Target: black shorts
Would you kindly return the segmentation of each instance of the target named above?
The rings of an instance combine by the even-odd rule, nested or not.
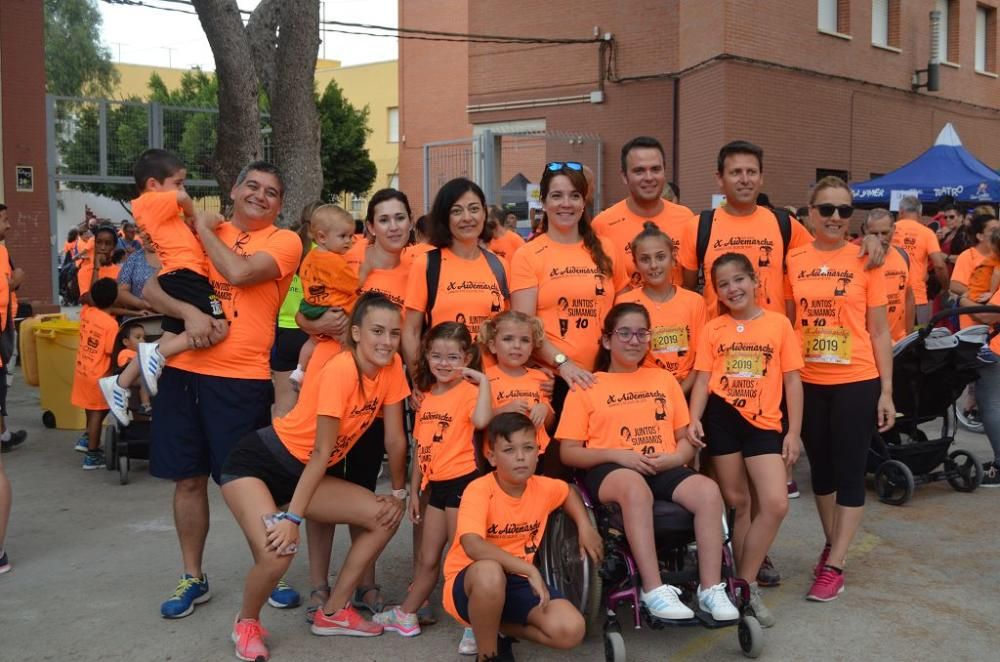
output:
[[[711,456],[718,456],[739,453],[744,457],[752,457],[765,454],[782,454],[783,438],[779,431],[759,429],[742,416],[739,411],[713,392],[709,396],[702,419],[705,434],[706,452]]]
[[[208,278],[188,269],[181,269],[158,276],[157,280],[162,290],[171,297],[192,305],[202,312],[216,319],[226,319],[220,300],[216,294]],[[183,320],[171,317],[164,317],[162,324],[162,331],[176,334],[184,331],[184,324]]]
[[[474,480],[480,477],[480,472],[472,472],[461,477],[440,481],[428,481],[428,505],[443,510],[447,508],[458,508],[465,488]]]
[[[305,332],[298,328],[287,328],[277,327],[275,338],[270,357],[270,369],[275,372],[289,372],[294,370],[297,366],[301,348],[309,337]]]
[[[504,605],[501,614],[501,623],[527,625],[529,612],[539,604],[540,600],[534,593],[527,579],[523,576],[506,573],[506,588]],[[468,566],[455,577],[452,590],[453,603],[458,614],[465,622],[471,623],[468,612],[468,606],[469,600],[464,588],[464,579]],[[554,587],[548,586],[550,599],[564,599],[563,595]]]
[[[384,439],[384,421],[382,417],[377,417],[349,451],[344,460],[345,466],[343,477],[350,482],[374,492],[385,452]]]
[[[653,495],[655,500],[672,501],[672,496],[676,488],[682,481],[691,476],[698,475],[686,466],[681,466],[673,468],[652,476],[643,476]],[[610,473],[619,469],[623,469],[622,465],[614,463],[604,463],[587,470],[584,479],[584,483],[591,497],[595,502],[599,502],[599,489],[601,484]]]
[[[286,506],[291,500],[300,477],[305,465],[289,453],[278,439],[272,427],[251,432],[242,438],[226,459],[221,472],[220,486],[239,478],[250,477],[256,478],[264,482],[278,507]],[[337,464],[327,470],[327,476],[342,478],[342,465]]]
[[[150,473],[156,477],[174,480],[210,475],[219,483],[222,465],[233,448],[248,433],[269,425],[271,405],[273,401],[273,387],[270,380],[240,379],[204,375],[169,367],[165,367],[158,384],[158,393],[152,404],[157,413],[152,422],[150,444]]]

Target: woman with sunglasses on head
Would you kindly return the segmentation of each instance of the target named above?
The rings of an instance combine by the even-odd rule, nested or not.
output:
[[[802,436],[809,460],[816,502],[826,540],[814,572],[814,581],[806,599],[825,602],[835,599],[844,588],[844,571],[848,549],[863,517],[866,459],[874,430],[885,431],[894,425],[895,411],[892,399],[892,349],[886,310],[885,278],[881,267],[865,271],[865,261],[845,238],[853,208],[851,191],[844,181],[836,177],[825,177],[815,184],[810,201],[810,225],[816,234],[813,243],[788,251],[786,295],[788,305],[798,301],[796,330],[802,343],[804,363],[801,373],[804,394]]]
[[[565,413],[557,429],[564,464],[586,471],[584,480],[590,496],[600,502],[620,505],[625,531],[640,577],[640,601],[655,619],[682,620],[694,617],[694,612],[680,600],[680,589],[661,582],[654,538],[653,500],[673,501],[693,514],[697,546],[699,579],[698,606],[718,621],[736,620],[740,614],[729,599],[721,578],[723,501],[717,483],[685,466],[696,456],[685,429],[690,417],[681,387],[667,370],[642,366],[651,345],[650,317],[646,308],[636,303],[621,303],[614,306],[605,318],[595,365],[597,381],[591,389],[576,389],[565,398]]]
[[[594,382],[593,370],[599,344],[601,322],[614,303],[615,294],[628,285],[624,265],[613,262],[614,249],[612,244],[594,234],[586,207],[587,181],[579,162],[553,162],[546,165],[540,184],[540,195],[546,221],[539,236],[514,253],[511,269],[511,309],[542,319],[546,337],[535,353],[535,360],[551,369],[557,376],[551,403],[558,416],[567,393],[571,389],[589,388]]]

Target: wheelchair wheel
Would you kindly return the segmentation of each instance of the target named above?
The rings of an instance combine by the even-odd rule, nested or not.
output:
[[[915,487],[914,477],[909,467],[897,460],[889,460],[881,464],[876,471],[874,478],[877,495],[882,502],[891,505],[903,505],[911,498]]]
[[[546,582],[561,592],[584,616],[588,634],[599,632],[604,620],[603,582],[596,564],[588,557],[581,559],[576,525],[560,508],[551,514],[539,551],[541,570]],[[596,522],[592,511],[588,509],[587,513],[592,525],[596,527]]]
[[[624,639],[621,633],[616,631],[608,631],[604,633],[605,653],[605,658],[606,662],[625,662],[627,658]]]
[[[738,626],[738,634],[740,646],[743,653],[746,657],[754,659],[760,656],[763,648],[763,631],[758,619],[754,616],[747,615],[740,620]]]
[[[129,481],[129,477],[130,461],[128,455],[120,454],[117,461],[117,466],[119,473],[119,480],[121,485],[126,485]]]
[[[952,471],[957,475],[951,476],[947,479],[952,488],[960,492],[971,492],[977,489],[980,485],[983,473],[981,466],[971,454],[966,451],[959,450],[950,453],[945,463],[946,468]]]

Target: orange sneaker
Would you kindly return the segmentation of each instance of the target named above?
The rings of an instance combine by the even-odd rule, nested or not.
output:
[[[383,633],[383,627],[364,618],[349,604],[332,615],[326,614],[322,608],[316,611],[311,628],[313,634],[324,636],[330,636],[341,635],[346,636],[369,637],[378,636]]]
[[[269,652],[264,642],[264,638],[270,635],[257,619],[241,619],[237,616],[231,637],[235,645],[235,654],[241,660],[249,662],[266,662],[269,658]]]

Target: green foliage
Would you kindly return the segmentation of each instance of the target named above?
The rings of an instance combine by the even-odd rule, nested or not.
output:
[[[94,0],[44,0],[46,89],[49,93],[66,96],[102,96],[110,94],[119,77],[111,61],[110,53],[100,42],[101,15]]]
[[[318,101],[321,141],[320,154],[323,173],[322,200],[331,200],[344,192],[362,194],[371,189],[376,177],[376,168],[365,145],[366,140],[371,131],[367,124],[369,113],[367,106],[359,110],[355,108],[344,98],[341,90],[335,81],[331,81]]]

